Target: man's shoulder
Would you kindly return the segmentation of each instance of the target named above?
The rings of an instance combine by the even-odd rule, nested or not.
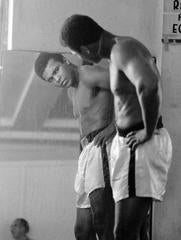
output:
[[[114,47],[122,47],[120,48],[124,47],[123,48],[127,46],[134,45],[140,43],[140,44],[142,43],[138,40],[132,37],[128,36],[121,37],[117,36],[114,38],[115,42]]]
[[[138,44],[138,41],[135,39],[131,37],[116,37],[115,39],[115,43],[112,48],[112,54],[123,53],[123,54],[129,52],[135,48]]]
[[[99,64],[96,64],[92,65],[87,65],[81,66],[80,71],[79,78],[80,82],[85,83],[87,83],[91,81],[91,82],[93,81],[97,81],[99,80],[97,79],[104,78],[106,73],[108,73],[108,66],[107,68]]]
[[[79,71],[86,74],[91,72],[92,73],[95,71],[100,71],[100,72],[104,70],[105,68],[103,65],[99,64],[95,64],[91,65],[82,65],[79,70],[81,70]]]
[[[110,89],[109,76],[109,64],[104,62],[105,63],[101,62],[103,63],[99,63],[91,65],[85,65],[80,67],[79,72],[79,82],[80,82],[86,85],[87,88],[97,88]]]
[[[139,55],[139,53],[146,50],[145,46],[138,40],[135,39],[131,37],[116,37],[115,39],[115,43],[112,48],[111,55],[111,60],[121,63],[127,62],[128,61]]]

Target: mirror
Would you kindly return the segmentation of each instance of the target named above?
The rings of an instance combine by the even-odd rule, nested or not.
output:
[[[74,198],[73,185],[77,160],[79,151],[79,137],[78,122],[73,118],[72,105],[67,95],[67,90],[53,87],[39,79],[35,74],[33,70],[34,61],[39,53],[31,51],[7,51],[1,51],[2,63],[0,86],[1,91],[0,98],[0,161],[1,168],[0,173],[1,177],[0,194],[3,198],[3,202],[0,208],[4,221],[1,221],[0,228],[0,238],[5,239],[10,239],[10,235],[9,226],[15,217],[23,217],[29,221],[31,229],[30,234],[35,239],[49,239],[56,236],[59,231],[69,239],[73,238],[73,232],[68,231],[69,225],[73,226],[74,218]],[[54,232],[45,229],[50,225]],[[73,61],[71,55],[67,57]],[[60,219],[55,223],[55,219]],[[7,199],[13,199],[8,202]],[[41,225],[40,229],[36,228]],[[61,222],[63,218],[63,225]]]

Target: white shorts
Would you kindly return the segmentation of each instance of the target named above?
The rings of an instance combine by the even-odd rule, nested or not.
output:
[[[100,188],[104,188],[105,186],[103,171],[103,165],[102,160],[101,147],[98,147],[94,145],[93,141],[89,143],[83,148],[83,149],[79,157],[78,164],[78,168],[75,180],[74,188],[77,194],[76,199],[76,206],[79,208],[86,208],[90,207],[89,197],[88,197],[90,193],[96,189]],[[110,144],[108,144],[107,147],[107,154],[110,150]]]
[[[134,175],[135,191],[135,195],[141,197],[150,197],[156,200],[162,200],[164,194],[167,181],[168,171],[171,163],[172,153],[172,145],[170,137],[168,132],[165,128],[161,128],[155,131],[153,137],[147,142],[143,144],[138,146],[135,152],[135,164]],[[111,187],[112,185],[113,195],[115,202],[130,197],[129,180],[130,176],[129,172],[130,156],[130,149],[126,144],[125,138],[120,136],[117,133],[112,142],[110,154],[110,164],[109,162],[110,169]]]

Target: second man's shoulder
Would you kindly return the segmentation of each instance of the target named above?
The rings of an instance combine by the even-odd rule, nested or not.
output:
[[[143,46],[142,43],[135,39],[131,37],[116,37],[115,39],[115,43],[112,48],[111,53],[111,60],[118,62],[123,64],[130,60],[139,55],[138,53],[143,50]]]
[[[142,43],[138,41],[140,40],[138,40],[132,37],[126,36],[123,37],[115,37],[115,44],[113,45],[113,49],[117,48],[122,49],[126,49],[124,48],[131,47],[135,46]]]
[[[100,64],[95,64],[93,65],[82,65],[79,70],[81,73],[89,74],[89,73],[93,74],[97,72],[101,72],[99,73],[107,71],[106,67]]]

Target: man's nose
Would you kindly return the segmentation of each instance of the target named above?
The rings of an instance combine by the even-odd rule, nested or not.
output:
[[[59,81],[59,77],[56,73],[56,75],[54,75],[54,79],[56,83],[57,82]]]

